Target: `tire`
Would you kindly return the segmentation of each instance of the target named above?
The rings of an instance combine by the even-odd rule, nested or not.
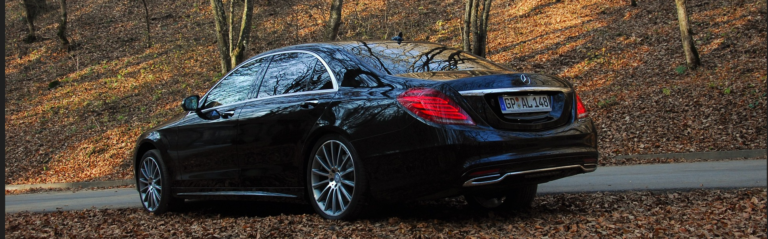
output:
[[[309,202],[317,213],[324,218],[335,220],[352,220],[361,215],[366,201],[366,194],[367,185],[364,170],[356,151],[349,141],[339,135],[328,135],[320,138],[310,152],[306,174],[306,182]]]
[[[167,212],[183,203],[183,199],[173,198],[170,188],[170,177],[159,150],[154,149],[145,153],[142,157],[135,175],[137,179],[137,189],[144,209],[151,213],[158,215]]]
[[[469,207],[475,209],[479,209],[494,210],[498,209],[517,210],[524,210],[529,209],[536,195],[537,189],[537,184],[533,184],[511,189],[511,190],[500,196],[472,195],[465,195],[465,199]]]

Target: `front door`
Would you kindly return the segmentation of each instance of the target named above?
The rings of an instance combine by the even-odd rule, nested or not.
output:
[[[206,94],[201,101],[202,109],[199,114],[193,112],[187,115],[178,128],[178,138],[177,148],[181,186],[191,188],[204,188],[215,187],[220,189],[239,187],[240,172],[237,157],[237,145],[241,140],[242,135],[239,129],[238,119],[251,94],[262,74],[262,63],[266,63],[265,57],[244,63],[225,77]]]

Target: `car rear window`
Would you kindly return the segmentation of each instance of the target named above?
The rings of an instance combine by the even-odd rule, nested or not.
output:
[[[372,67],[390,75],[395,75],[409,73],[443,71],[487,70],[507,70],[485,59],[469,54],[463,51],[446,47],[438,44],[420,43],[411,43],[405,42],[401,44],[394,42],[383,42],[369,43],[360,41],[352,44],[347,44],[340,46],[345,50],[354,55],[362,61]]]

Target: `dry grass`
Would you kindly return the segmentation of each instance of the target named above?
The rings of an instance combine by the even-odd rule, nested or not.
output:
[[[494,1],[489,30],[489,58],[521,71],[547,73],[567,78],[575,83],[600,131],[600,146],[603,162],[611,162],[611,155],[765,148],[766,142],[766,0],[725,1],[720,0],[690,2],[689,12],[704,65],[701,69],[676,73],[676,67],[684,64],[673,4],[665,0],[640,1],[640,7],[631,7],[623,0],[578,0],[555,3],[551,0],[507,1]],[[204,93],[219,78],[209,1],[163,1],[150,3],[153,45],[145,48],[143,10],[137,1],[86,0],[69,2],[69,36],[77,48],[69,53],[61,52],[55,37],[56,11],[44,15],[37,20],[41,41],[29,45],[20,41],[26,33],[18,1],[6,0],[5,71],[6,184],[21,184],[125,179],[131,177],[130,153],[137,135],[182,111],[177,102],[187,95]],[[434,41],[459,48],[463,1],[424,0],[400,2],[380,0],[351,0],[345,2],[340,39],[383,39],[402,31],[407,39]],[[266,50],[293,44],[320,41],[329,3],[317,0],[304,0],[257,2],[254,14],[254,29],[247,54],[253,55]],[[48,89],[48,83],[55,80],[62,82],[59,87]]]

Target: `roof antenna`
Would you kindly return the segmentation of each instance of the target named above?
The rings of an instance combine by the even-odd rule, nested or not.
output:
[[[391,40],[397,41],[398,44],[402,44],[400,43],[404,40],[402,34],[403,36],[402,32],[399,32],[397,36],[391,38]]]

